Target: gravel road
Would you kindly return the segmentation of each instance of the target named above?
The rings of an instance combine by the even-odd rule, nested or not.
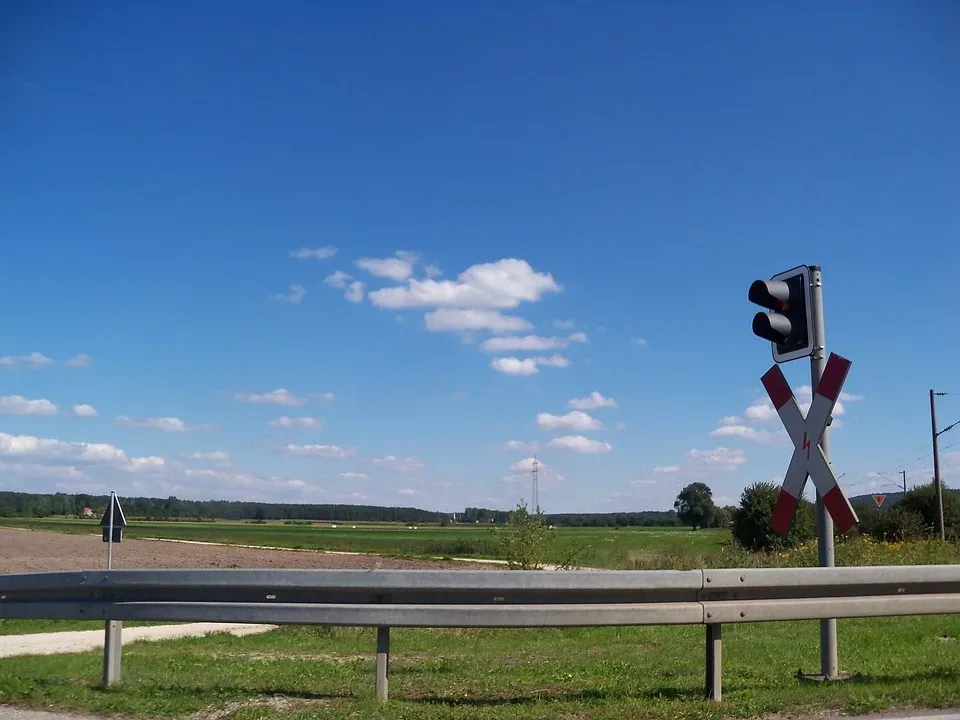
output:
[[[105,633],[103,629],[84,631],[68,631],[0,636],[0,658],[27,655],[42,655],[85,652],[104,647]],[[239,636],[262,633],[274,629],[272,625],[255,624],[211,623],[189,623],[187,624],[123,628],[122,635],[123,646],[139,640],[156,641],[204,635],[215,632],[226,632]]]

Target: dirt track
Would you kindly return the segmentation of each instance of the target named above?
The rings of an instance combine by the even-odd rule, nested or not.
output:
[[[114,568],[249,568],[408,569],[483,569],[484,565],[452,562],[386,558],[373,555],[343,555],[304,551],[262,549],[131,539],[124,539],[120,546],[114,546]],[[0,573],[13,573],[89,569],[106,569],[106,546],[99,535],[80,535],[0,528]]]

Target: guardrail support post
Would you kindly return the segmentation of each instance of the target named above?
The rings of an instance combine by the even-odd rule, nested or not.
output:
[[[377,631],[376,693],[378,701],[383,702],[387,701],[388,695],[389,659],[390,629],[388,626],[378,626]]]
[[[105,626],[105,636],[103,670],[103,686],[110,687],[121,680],[122,630],[122,621],[106,621]]]
[[[719,702],[722,698],[722,624],[707,624],[706,629],[706,695],[709,700]]]

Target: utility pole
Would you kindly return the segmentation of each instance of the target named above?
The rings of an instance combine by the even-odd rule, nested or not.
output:
[[[906,470],[902,470],[901,472],[903,480],[903,488],[904,496],[907,492],[907,485],[906,474]]]
[[[810,265],[810,286],[811,314],[814,346],[811,358],[811,384],[814,394],[819,385],[826,363],[825,324],[824,320],[821,267],[814,265]],[[823,499],[818,490],[816,504],[818,539],[818,558],[820,567],[833,567],[835,563],[835,551],[833,519],[827,510]],[[838,678],[837,624],[836,619],[822,619],[820,623],[821,674],[825,680]],[[829,442],[829,420],[819,443],[826,461],[830,463]]]
[[[534,456],[532,467],[532,512],[536,513],[539,509],[538,484],[538,460],[536,456]]]
[[[934,470],[934,479],[936,490],[939,535],[941,540],[945,540],[944,513],[943,509],[942,486],[940,471],[938,438],[939,434],[937,431],[936,416],[935,397],[947,394],[943,392],[936,392],[931,388],[929,392],[931,417]]]

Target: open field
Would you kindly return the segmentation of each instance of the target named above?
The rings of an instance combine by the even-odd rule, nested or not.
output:
[[[446,557],[497,558],[496,531],[484,526],[456,525],[445,527],[424,525],[413,530],[402,524],[337,523],[336,529],[327,522],[303,524],[236,522],[185,522],[137,521],[130,519],[123,538],[159,538],[303,549],[372,553],[397,557]],[[727,530],[692,530],[688,528],[557,528],[546,562],[561,563],[573,560],[574,564],[594,567],[629,568],[635,560],[668,552],[710,557],[731,540]],[[1,518],[0,527],[39,529],[64,533],[100,533],[97,521],[62,518],[29,519],[25,518]]]
[[[138,716],[257,719],[290,718],[569,718],[690,718],[751,717],[774,713],[796,717],[830,712],[867,713],[894,707],[944,707],[960,705],[960,617],[934,617],[839,621],[842,668],[855,674],[851,681],[827,685],[807,684],[796,679],[797,669],[814,670],[819,665],[817,622],[726,626],[724,634],[724,702],[716,706],[702,699],[703,669],[702,627],[536,630],[393,630],[390,703],[379,708],[374,699],[374,630],[285,627],[264,635],[245,638],[222,636],[129,646],[124,651],[124,683],[108,691],[99,688],[101,654],[0,659],[0,702]]]

